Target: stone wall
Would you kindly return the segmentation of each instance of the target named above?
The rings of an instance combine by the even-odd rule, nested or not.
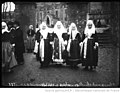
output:
[[[35,29],[35,13],[36,13],[35,9],[35,5],[29,4],[18,4],[20,3],[16,4],[15,15],[15,20],[19,21],[20,22],[20,26],[23,31],[24,35],[24,39],[26,39],[26,31],[28,30],[29,26],[29,25],[33,25],[34,27],[34,31]]]
[[[88,3],[77,2],[77,3],[70,2],[69,4],[68,2],[68,10],[67,8],[68,20],[69,21],[68,25],[72,24],[70,23],[73,22],[77,25],[78,31],[81,31],[79,32],[83,33],[86,23],[86,16],[88,12]]]
[[[112,2],[112,6],[111,9],[112,13],[111,20],[111,24],[113,28],[112,29],[112,37],[113,43],[115,46],[119,46],[119,34],[120,26],[119,28],[120,24],[119,25],[120,17],[120,3],[118,2]]]

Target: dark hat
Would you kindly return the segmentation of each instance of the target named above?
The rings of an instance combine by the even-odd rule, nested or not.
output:
[[[16,21],[13,23],[19,26],[20,25],[18,21]]]

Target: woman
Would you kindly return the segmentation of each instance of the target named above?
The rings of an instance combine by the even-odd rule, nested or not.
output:
[[[69,39],[67,48],[68,54],[68,59],[67,64],[68,64],[72,66],[77,66],[78,63],[80,63],[80,51],[81,47],[80,49],[80,44],[82,40],[81,35],[77,29],[76,25],[74,24],[76,23],[71,23],[70,27],[69,25],[69,30],[68,35],[69,33]]]
[[[8,30],[7,24],[4,22],[2,22],[2,65],[3,73],[5,71],[6,72],[10,72],[13,70],[11,68],[15,66],[16,64],[17,66],[17,63],[12,50],[12,46],[10,42],[11,38],[10,32]],[[13,59],[14,57],[14,61]]]
[[[33,29],[33,25],[31,25],[30,24],[29,29],[27,32],[28,45],[28,46],[27,49],[28,47],[28,52],[32,52],[34,48],[35,38],[35,31]]]
[[[41,28],[40,30],[40,26],[39,24],[39,29],[37,31],[35,35],[35,41],[34,54],[36,54],[36,58],[38,62],[40,59],[39,53],[39,49],[40,41],[42,37],[40,32]]]
[[[49,40],[48,37],[47,39],[49,30],[45,22],[42,22],[42,24],[40,26],[41,31],[40,29],[41,37],[39,48],[39,52],[40,58],[41,67],[43,67],[48,66],[51,60],[50,55],[51,57],[50,51],[51,53],[51,49]]]
[[[53,62],[52,58],[54,45],[54,39],[55,35],[53,31],[53,28],[49,28],[49,30],[47,38],[49,39],[50,45],[50,51],[51,51],[50,53],[51,55],[50,54],[51,62]]]
[[[65,54],[64,56],[62,55],[66,53],[63,52],[66,50],[67,40],[67,29],[66,31],[62,23],[60,22],[62,21],[57,21],[57,23],[55,25],[53,30],[55,34],[54,41],[54,45],[53,58],[52,57],[53,61],[57,61],[55,62],[60,63],[64,62],[65,58]]]
[[[82,65],[85,66],[85,69],[88,69],[89,65],[91,70],[92,69],[94,68],[92,67],[96,68],[98,60],[98,40],[97,35],[95,29],[95,25],[94,25],[92,20],[88,20],[86,26],[83,37],[84,41],[83,39],[83,44],[82,48],[83,46],[82,53],[82,59],[83,61]]]

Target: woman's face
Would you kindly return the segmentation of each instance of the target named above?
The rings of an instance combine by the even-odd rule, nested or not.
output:
[[[32,25],[28,28],[32,30],[33,30],[33,26]]]
[[[88,28],[91,29],[92,28],[92,24],[88,24]]]
[[[72,31],[76,30],[75,29],[75,26],[72,26]]]
[[[61,27],[61,25],[57,25],[57,28],[60,29]]]
[[[43,25],[42,30],[45,30],[46,28],[46,26],[44,26]]]

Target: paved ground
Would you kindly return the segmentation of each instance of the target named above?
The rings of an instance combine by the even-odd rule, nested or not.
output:
[[[23,65],[18,66],[14,68],[14,73],[2,75],[3,79],[2,78],[3,86],[13,86],[11,85],[18,86],[45,86],[47,85],[52,86],[52,85],[56,86],[60,85],[61,86],[68,86],[78,87],[76,86],[84,87],[89,86],[96,87],[110,87],[108,86],[114,87],[118,86],[118,70],[119,54],[118,56],[119,49],[114,47],[106,48],[101,48],[100,46],[99,51],[99,59],[98,61],[99,65],[96,70],[97,71],[85,71],[81,65],[82,64],[80,64],[78,69],[73,69],[68,66],[65,66],[51,65],[47,68],[41,69],[39,69],[40,63],[37,61],[36,60],[35,56],[31,53],[25,53],[24,56],[25,60],[25,64]]]

